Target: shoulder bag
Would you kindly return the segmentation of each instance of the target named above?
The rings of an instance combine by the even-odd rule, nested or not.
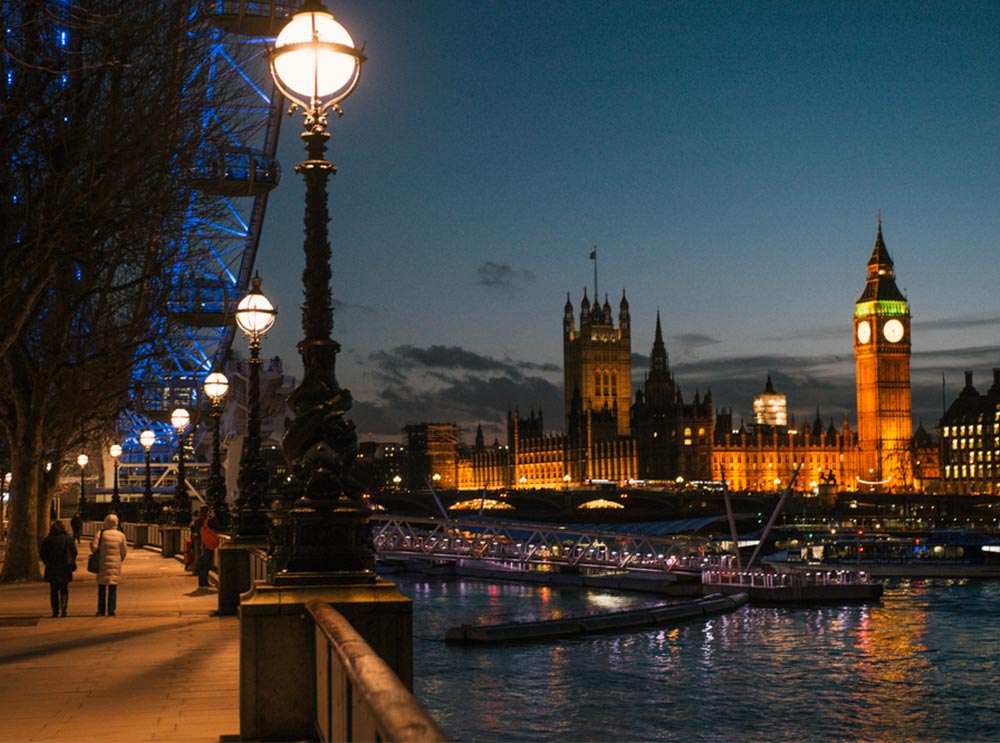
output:
[[[91,553],[88,558],[87,567],[88,572],[94,573],[98,573],[100,569],[100,553],[101,541],[103,537],[103,530],[100,531],[97,550]]]
[[[64,543],[65,545],[65,555],[68,567],[70,572],[75,572],[77,568],[75,557],[72,550],[72,544],[71,537],[67,535]]]

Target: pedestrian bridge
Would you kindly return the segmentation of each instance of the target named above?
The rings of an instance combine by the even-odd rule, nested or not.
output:
[[[710,544],[709,537],[696,533],[717,517],[613,526],[609,525],[551,524],[504,522],[480,518],[452,520],[400,517],[376,514],[371,517],[372,534],[378,557],[382,562],[421,561],[436,563],[472,561],[528,571],[565,570],[589,570],[669,573],[674,570],[699,571],[713,561],[705,556]]]

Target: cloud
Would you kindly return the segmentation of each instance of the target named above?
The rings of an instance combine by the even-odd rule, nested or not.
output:
[[[925,321],[913,321],[913,328],[925,331],[952,330],[972,329],[986,326],[991,327],[1000,326],[1000,316],[979,316],[962,316]]]
[[[372,306],[361,304],[356,304],[348,303],[334,297],[330,300],[336,312],[346,312],[350,314],[369,315],[373,314],[375,310]]]
[[[482,424],[487,440],[506,436],[506,416],[508,411],[518,407],[525,415],[530,409],[542,412],[550,430],[561,430],[563,401],[560,366],[492,357],[455,346],[436,345],[425,347],[405,345],[369,355],[371,391],[364,401],[355,404],[352,415],[360,431],[396,436],[405,425],[423,422],[458,423],[463,439],[468,440]]]
[[[434,345],[423,347],[405,345],[371,354],[367,360],[369,388],[363,401],[356,401],[352,414],[360,431],[395,437],[408,424],[423,422],[457,422],[464,440],[470,440],[479,424],[489,440],[505,437],[506,412],[518,407],[524,415],[530,410],[542,411],[548,432],[563,429],[562,366],[489,356],[456,346]],[[753,396],[763,392],[769,374],[777,392],[787,395],[789,410],[799,424],[814,421],[818,409],[824,427],[832,421],[839,429],[846,415],[856,431],[855,364],[852,353],[810,355],[766,354],[672,362],[670,368],[686,402],[711,391],[716,411],[732,410],[735,424],[751,420]],[[955,399],[964,384],[963,370],[972,370],[981,393],[992,384],[992,367],[1000,367],[1000,353],[995,346],[976,346],[928,351],[915,351],[911,357],[911,391],[913,420],[934,431],[945,407]],[[648,369],[649,355],[632,353],[634,383],[641,383]],[[707,336],[691,335],[693,344],[710,345],[717,341]]]
[[[507,290],[514,290],[519,284],[534,281],[535,277],[533,273],[527,270],[516,269],[507,264],[498,264],[489,260],[478,267],[477,272],[479,277],[478,284],[482,286]]]

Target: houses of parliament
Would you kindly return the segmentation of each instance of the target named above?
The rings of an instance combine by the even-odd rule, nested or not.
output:
[[[821,418],[819,411],[810,423],[796,426],[788,420],[785,397],[774,389],[769,377],[754,400],[754,421],[734,427],[732,410],[715,410],[710,390],[686,400],[671,371],[658,312],[648,370],[632,397],[630,306],[623,291],[616,315],[607,297],[590,301],[585,288],[578,315],[568,294],[563,314],[564,396],[563,434],[545,433],[541,412],[508,412],[506,443],[486,444],[480,427],[472,450],[462,452],[455,446],[457,431],[436,431],[432,423],[418,427],[432,472],[441,473],[441,487],[463,490],[530,488],[556,489],[603,483],[652,487],[724,480],[731,490],[774,491],[793,484],[794,490],[805,491],[826,483],[841,491],[921,491],[925,483],[939,479],[938,443],[921,427],[913,434],[910,391],[910,315],[908,301],[896,286],[893,262],[886,247],[879,222],[874,247],[867,264],[866,286],[854,305],[853,322],[856,375],[857,431],[851,430],[846,416],[840,421]],[[446,445],[434,446],[433,439],[440,438]]]

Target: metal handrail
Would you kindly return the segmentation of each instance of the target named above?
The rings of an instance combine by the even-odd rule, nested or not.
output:
[[[313,600],[305,606],[316,623],[317,731],[322,741],[394,741],[398,743],[445,741],[450,740],[384,660],[376,653],[341,614],[328,604]]]

